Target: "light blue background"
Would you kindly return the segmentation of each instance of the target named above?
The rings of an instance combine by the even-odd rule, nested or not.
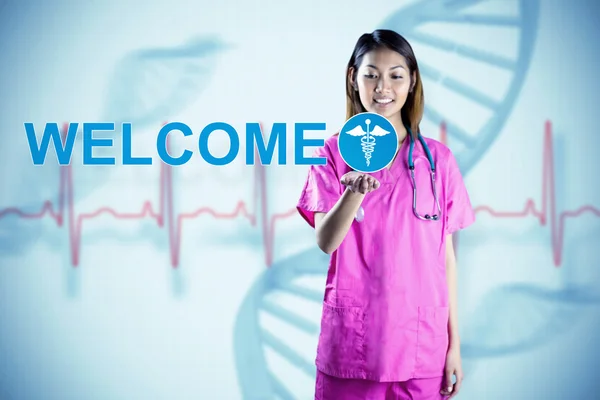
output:
[[[208,166],[196,152],[193,163],[172,170],[171,197],[164,197],[167,212],[162,229],[155,219],[116,219],[107,206],[125,216],[141,213],[147,200],[159,212],[160,168],[156,154],[156,136],[163,122],[180,120],[192,126],[196,135],[210,122],[226,121],[242,132],[246,122],[288,122],[288,143],[293,144],[293,122],[327,122],[328,132],[313,132],[312,137],[326,138],[345,123],[344,69],[357,38],[413,2],[365,1],[172,2],[0,1],[0,86],[2,90],[0,166],[0,293],[0,399],[257,399],[276,390],[276,380],[293,398],[312,399],[312,372],[326,259],[315,250],[314,234],[294,210],[308,167],[274,166],[265,169],[266,197],[260,197],[255,226],[242,213],[235,219],[217,219],[207,213],[180,221],[177,215],[207,208],[231,215],[242,200],[251,214],[255,200],[255,170],[241,158],[226,168]],[[476,65],[467,57],[448,54],[448,47],[413,42],[420,63],[438,71],[425,80],[426,102],[448,121],[478,136],[494,113],[506,112],[499,129],[489,130],[490,145],[476,155],[450,134],[448,142],[459,158],[478,221],[458,238],[460,318],[465,375],[460,399],[589,399],[597,394],[600,256],[595,252],[600,234],[598,179],[600,137],[597,132],[599,8],[596,1],[541,0],[536,17],[507,32],[480,25],[445,25],[396,15],[447,41],[465,43],[511,58],[523,34],[534,38],[529,62],[516,61],[513,72]],[[19,218],[10,207],[35,215],[50,201],[56,212],[61,196],[61,172],[55,162],[37,168],[31,164],[23,122],[133,121],[134,155],[155,157],[152,167],[83,167],[79,150],[72,165],[74,214],[65,213],[61,226],[47,213],[44,219]],[[551,122],[556,197],[542,195],[545,122]],[[437,84],[449,76],[471,84],[501,104],[491,109],[458,96],[462,91]],[[517,1],[473,1],[477,14],[511,13]],[[524,71],[514,103],[502,102],[515,71]],[[555,205],[557,218],[554,227],[548,212],[545,225],[532,214],[541,211],[546,197],[548,211]],[[262,227],[274,213],[293,216],[276,220],[273,243]],[[227,153],[226,142],[216,137],[208,142],[217,157]],[[173,150],[194,149],[196,137],[172,141]],[[423,135],[440,139],[439,125],[425,120]],[[517,214],[527,209],[527,217],[500,218],[489,210]],[[437,1],[421,3],[422,14],[435,10]],[[81,244],[73,243],[70,232],[81,229]],[[73,252],[79,248],[79,265],[73,267]],[[273,248],[271,268],[264,247]],[[80,218],[100,210],[96,218]],[[568,216],[586,206],[578,217]]]

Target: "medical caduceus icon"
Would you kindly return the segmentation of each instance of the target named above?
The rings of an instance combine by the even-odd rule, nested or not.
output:
[[[339,151],[342,158],[347,165],[354,170],[365,173],[371,173],[376,172],[386,167],[393,159],[398,147],[398,137],[395,129],[391,122],[381,115],[375,113],[365,112],[356,115],[348,119],[340,131],[338,146]]]
[[[375,125],[371,130],[370,128],[371,120],[366,118],[365,122],[367,127],[366,131],[359,125],[345,133],[354,136],[361,136],[361,144],[364,155],[366,161],[366,165],[369,167],[372,154],[375,150],[376,140],[376,136],[382,136],[387,135],[391,132],[385,130],[378,125]]]

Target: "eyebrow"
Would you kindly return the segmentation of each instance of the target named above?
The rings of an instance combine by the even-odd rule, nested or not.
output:
[[[399,65],[395,66],[389,69],[395,69],[400,68],[405,69],[402,65]],[[370,67],[375,69],[379,69],[376,66],[369,64],[365,66]]]

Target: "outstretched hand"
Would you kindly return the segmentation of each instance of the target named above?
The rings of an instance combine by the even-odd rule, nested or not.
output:
[[[340,181],[343,185],[347,186],[352,192],[356,193],[358,192],[364,194],[371,192],[379,188],[380,184],[378,180],[368,174],[352,171],[343,175]]]

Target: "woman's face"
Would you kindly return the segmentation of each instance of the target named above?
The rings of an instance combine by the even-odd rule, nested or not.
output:
[[[355,74],[355,81],[363,107],[369,112],[377,113],[391,120],[400,120],[400,113],[410,89],[411,81],[405,58],[395,51],[386,48],[371,51],[365,54],[361,64]]]

